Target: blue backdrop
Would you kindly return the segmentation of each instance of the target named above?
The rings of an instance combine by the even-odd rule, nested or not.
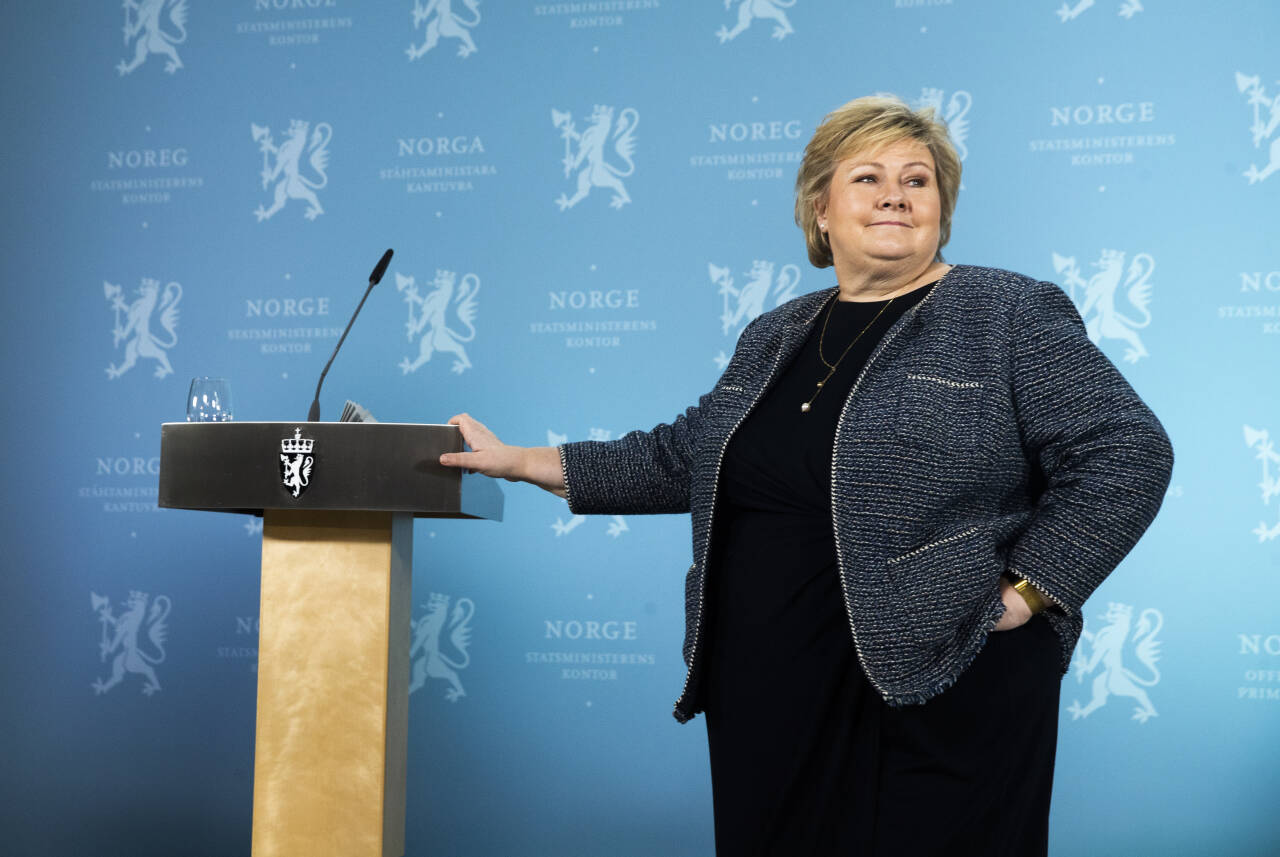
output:
[[[1162,0],[791,0],[400,1],[310,0],[132,0],[14,4],[4,39],[4,363],[6,503],[0,625],[4,631],[0,850],[15,854],[223,855],[249,851],[260,526],[254,518],[155,509],[159,424],[183,418],[187,384],[197,374],[230,378],[236,419],[287,420],[304,416],[315,379],[384,247],[397,253],[328,378],[321,404],[328,419],[351,397],[384,420],[438,422],[467,409],[514,443],[612,436],[669,419],[711,386],[745,323],[788,296],[832,285],[832,274],[810,267],[790,211],[799,152],[827,110],[877,90],[936,105],[949,120],[966,169],[947,260],[1004,267],[1060,283],[1076,300],[1096,340],[1164,421],[1179,456],[1165,506],[1144,540],[1090,602],[1076,669],[1064,681],[1051,853],[1064,856],[1132,853],[1254,855],[1280,853],[1276,808],[1280,705],[1280,408],[1275,385],[1279,324],[1280,12],[1274,2]],[[450,678],[423,677],[411,695],[408,855],[710,855],[710,789],[702,721],[681,728],[669,714],[681,685],[682,573],[690,559],[686,517],[573,518],[562,501],[527,487],[509,488],[505,523],[418,522],[414,580],[415,668],[442,663]],[[438,638],[421,619],[440,610],[448,617]]]

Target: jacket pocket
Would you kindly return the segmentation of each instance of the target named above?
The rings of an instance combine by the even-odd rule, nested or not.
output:
[[[886,561],[886,571],[903,604],[918,642],[927,647],[934,647],[948,640],[986,611],[993,599],[999,597],[998,577],[1003,564],[997,556],[984,526],[971,526],[955,533],[938,538]]]
[[[967,457],[987,454],[993,442],[990,422],[992,418],[991,397],[983,382],[958,377],[909,372],[900,381],[894,429],[897,439],[911,448],[930,453],[940,458]]]

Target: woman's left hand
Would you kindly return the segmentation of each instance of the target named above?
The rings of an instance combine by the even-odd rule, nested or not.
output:
[[[1006,609],[1004,613],[994,627],[994,631],[1002,631],[1011,630],[1025,624],[1033,615],[1031,609],[1023,597],[1005,577],[1000,578],[1001,596]]]

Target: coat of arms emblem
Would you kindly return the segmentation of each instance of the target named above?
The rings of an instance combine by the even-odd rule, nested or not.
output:
[[[795,32],[784,10],[793,7],[796,1],[784,2],[780,0],[738,0],[736,25],[731,28],[722,25],[715,34],[721,44],[732,40],[749,28],[755,19],[769,19],[775,22],[772,34],[773,39],[781,41]],[[727,11],[732,8],[734,0],[725,0],[724,6]]]
[[[406,326],[409,340],[419,335],[419,353],[416,359],[404,358],[399,365],[404,375],[414,372],[429,361],[435,353],[451,353],[455,358],[450,371],[459,374],[472,367],[464,346],[476,337],[475,322],[478,310],[477,295],[481,283],[475,273],[467,273],[459,280],[456,272],[438,269],[429,291],[425,296],[419,294],[414,277],[395,273],[397,290],[402,294],[409,307],[409,319]],[[451,326],[449,322],[456,322],[461,329]]]
[[[795,297],[800,274],[798,266],[790,263],[779,266],[769,260],[754,260],[741,285],[736,285],[732,270],[709,262],[708,271],[711,282],[716,286],[724,301],[720,318],[723,335],[737,337],[746,325],[768,309],[779,306]],[[722,371],[728,364],[730,358],[722,349],[713,360]]]
[[[279,459],[282,484],[296,500],[309,486],[311,473],[314,463],[313,451],[315,443],[314,439],[301,438],[301,428],[295,428],[294,437],[281,439]]]
[[[1084,12],[1095,5],[1096,0],[1077,0],[1072,6],[1065,2],[1055,12],[1063,24],[1078,17]],[[1127,20],[1131,19],[1139,12],[1145,11],[1141,0],[1122,0],[1118,14]]]
[[[561,211],[571,208],[587,196],[593,187],[600,187],[614,192],[609,205],[617,210],[632,201],[622,180],[635,172],[634,156],[636,141],[636,130],[639,119],[638,111],[630,107],[625,108],[619,113],[615,123],[615,110],[611,105],[594,105],[587,128],[579,133],[570,113],[552,109],[552,124],[560,130],[566,147],[562,165],[566,179],[577,172],[576,191],[572,197],[562,193],[555,201]],[[626,166],[621,167],[609,162],[606,150],[611,139],[613,152]]]
[[[1261,168],[1251,163],[1244,174],[1250,185],[1265,180],[1268,176],[1280,168],[1280,135],[1273,136],[1280,125],[1280,95],[1269,97],[1259,75],[1245,75],[1237,71],[1235,76],[1238,92],[1248,96],[1248,101],[1253,110],[1253,121],[1250,127],[1254,148],[1262,148],[1266,142],[1269,162]]]
[[[922,90],[921,98],[917,101],[921,106],[933,108],[937,116],[942,118],[948,129],[951,140],[961,161],[965,161],[968,155],[967,140],[969,125],[967,115],[972,105],[972,94],[965,90],[954,90],[944,106],[945,91],[941,88],[927,87]]]
[[[469,21],[451,10],[452,0],[429,0],[424,4],[419,0],[415,0],[412,16],[415,30],[425,24],[425,41],[420,45],[411,45],[406,52],[410,61],[418,59],[434,48],[443,36],[460,40],[457,55],[464,58],[476,52],[477,48],[469,32],[480,23],[479,0],[462,0],[473,16]]]
[[[1056,271],[1064,276],[1068,293],[1077,305],[1091,341],[1098,345],[1104,339],[1120,339],[1126,346],[1124,356],[1125,362],[1134,363],[1150,355],[1137,332],[1153,322],[1150,310],[1153,286],[1150,280],[1156,263],[1149,253],[1134,253],[1126,270],[1124,252],[1105,248],[1093,266],[1099,271],[1086,280],[1075,258],[1053,253],[1053,264]],[[1125,307],[1117,300],[1123,284]]]
[[[110,379],[118,378],[134,366],[141,357],[157,361],[154,373],[155,378],[163,378],[173,372],[166,351],[177,344],[178,305],[182,297],[182,286],[176,282],[170,282],[162,288],[160,281],[152,278],[143,278],[136,297],[131,303],[125,299],[123,286],[104,281],[104,294],[115,314],[115,323],[112,332],[115,347],[125,342],[125,357],[119,365],[111,364],[105,370]],[[165,338],[160,338],[151,331],[151,320],[158,310]]]
[[[251,136],[258,144],[263,157],[263,165],[260,174],[263,189],[268,190],[274,182],[273,201],[270,207],[260,205],[253,211],[259,223],[269,219],[286,205],[289,199],[296,199],[306,203],[304,218],[314,220],[325,212],[315,192],[327,187],[327,173],[332,126],[326,122],[320,122],[312,128],[310,122],[302,120],[292,120],[283,141],[278,145],[274,142],[269,128],[251,123]],[[303,169],[302,160],[305,154],[309,169]]]
[[[1085,677],[1097,671],[1092,681],[1092,698],[1083,706],[1077,698],[1067,709],[1074,720],[1083,718],[1105,705],[1111,695],[1128,697],[1136,702],[1131,718],[1143,724],[1158,714],[1145,689],[1156,685],[1161,677],[1156,664],[1160,656],[1160,641],[1156,638],[1163,626],[1163,614],[1155,608],[1145,608],[1138,616],[1137,627],[1133,629],[1133,606],[1112,601],[1103,617],[1107,624],[1095,632],[1085,629],[1073,658],[1073,668],[1078,682],[1083,683]],[[1123,655],[1128,649],[1127,643],[1132,643],[1133,653],[1144,669],[1142,675],[1125,666]]]
[[[121,60],[115,68],[121,77],[131,73],[144,63],[151,54],[158,54],[166,58],[164,70],[169,75],[184,67],[175,46],[185,43],[187,36],[186,24],[188,13],[188,0],[124,0],[123,6],[125,21],[123,29],[125,47],[134,46],[134,57],[130,60]]]
[[[1268,505],[1271,498],[1280,494],[1280,474],[1272,468],[1280,468],[1280,454],[1276,450],[1275,445],[1266,429],[1255,429],[1245,424],[1243,428],[1245,443],[1257,452],[1256,458],[1261,462],[1261,477],[1257,485],[1261,490],[1261,502]],[[1274,525],[1269,525],[1264,521],[1260,521],[1257,527],[1252,531],[1260,543],[1280,538],[1280,515]]]
[[[143,676],[142,693],[149,697],[161,689],[154,667],[164,662],[166,654],[164,646],[168,631],[167,619],[171,608],[171,600],[163,594],[151,600],[147,592],[131,591],[124,605],[126,611],[119,616],[114,615],[109,598],[91,592],[91,605],[102,625],[102,637],[99,648],[102,661],[113,655],[111,676],[96,680],[91,684],[96,695],[103,694],[122,682],[129,672]]]
[[[448,701],[455,702],[466,694],[458,674],[470,664],[469,648],[471,635],[470,621],[474,613],[474,602],[469,598],[458,598],[450,611],[451,596],[431,592],[426,614],[417,620],[411,620],[412,642],[410,652],[412,676],[409,693],[413,693],[425,686],[428,678],[444,679],[450,685],[443,694]]]

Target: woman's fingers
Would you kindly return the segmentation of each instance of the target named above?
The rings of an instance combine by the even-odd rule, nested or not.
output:
[[[490,446],[483,434],[487,434],[492,438],[492,433],[487,431],[486,427],[466,413],[455,415],[448,420],[448,424],[458,426],[464,442],[472,451],[442,454],[439,459],[440,463],[445,466],[466,468],[483,472],[484,456],[480,455],[480,451]]]
[[[450,418],[449,423],[458,426],[465,442],[474,450],[479,450],[486,447],[501,444],[497,437],[483,424],[466,413],[461,413]]]
[[[472,459],[477,454],[469,452],[464,452],[460,453],[442,453],[439,458],[439,463],[444,466],[455,467],[460,467],[470,469],[478,469]]]
[[[470,447],[470,451],[440,454],[439,461],[442,466],[464,468],[491,477],[517,482],[529,482],[563,498],[567,497],[559,451],[554,447],[526,447],[503,444],[487,427],[465,412],[449,418],[448,423],[458,427],[465,443]]]
[[[439,459],[440,465],[465,468],[493,477],[512,479],[516,478],[516,471],[520,456],[520,448],[505,445],[483,424],[465,412],[451,417],[448,422],[458,426],[464,440],[471,450],[462,452],[442,454]]]

